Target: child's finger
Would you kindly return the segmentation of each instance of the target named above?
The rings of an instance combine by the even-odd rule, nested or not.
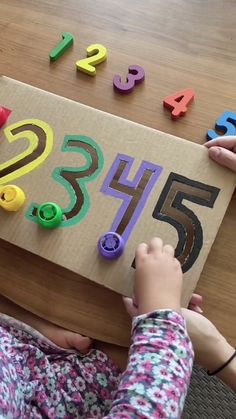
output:
[[[203,313],[203,311],[200,306],[201,303],[202,305],[202,300],[203,300],[201,295],[193,293],[189,303],[188,308],[189,310],[197,312],[201,314]]]
[[[172,256],[174,256],[174,252],[175,252],[174,248],[170,245],[165,245],[163,248],[163,252],[170,254]]]
[[[205,147],[210,148],[215,146],[219,146],[227,149],[236,152],[236,136],[221,136],[209,141],[204,144]]]
[[[137,246],[135,254],[135,259],[146,255],[148,252],[148,245],[145,243],[141,243]]]
[[[138,314],[138,310],[137,306],[135,306],[132,299],[128,297],[123,297],[123,301],[127,312],[130,316],[131,318],[137,316]]]
[[[163,243],[162,239],[158,237],[153,237],[155,238],[152,238],[149,244],[149,253],[153,253],[152,252],[157,254],[161,252],[163,247]]]
[[[193,293],[189,302],[189,304],[195,305],[199,305],[202,304],[203,299],[201,295],[194,293]]]
[[[62,346],[66,348],[66,345],[71,349],[76,349],[81,352],[84,353],[88,352],[90,348],[92,342],[90,338],[82,336],[81,335],[70,331],[66,331],[65,334],[66,343],[67,344]]]
[[[192,311],[194,311],[200,314],[204,313],[203,312],[203,310],[198,305],[190,304],[189,303],[188,309]]]
[[[209,149],[209,157],[218,163],[222,166],[226,167],[231,170],[235,172],[236,172],[236,154],[233,153],[235,152],[230,151],[227,149],[220,147],[213,147]]]

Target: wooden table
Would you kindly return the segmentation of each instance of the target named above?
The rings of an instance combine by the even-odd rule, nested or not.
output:
[[[236,3],[229,0],[151,0],[115,1],[69,0],[65,2],[58,0],[0,0],[0,26],[1,34],[0,57],[0,73],[74,100],[143,124],[200,143],[204,143],[207,129],[212,128],[219,115],[226,110],[236,111]],[[0,256],[0,292],[20,305],[45,318],[63,326],[105,341],[124,345],[128,345],[130,321],[124,311],[120,296],[73,274],[22,250],[1,241]],[[203,295],[205,313],[221,330],[232,344],[236,346],[236,332],[234,326],[236,314],[235,295],[236,285],[236,196],[234,195],[202,274],[197,291]],[[146,72],[146,81],[129,96],[119,96],[113,92],[112,81],[114,73],[125,75],[130,64],[138,64],[144,67]],[[191,86],[196,92],[196,99],[183,119],[173,122],[168,111],[163,109],[162,101],[165,96]],[[86,47],[94,43],[101,43],[108,48],[108,60],[97,68],[97,76],[93,78],[76,71],[75,61],[86,56]],[[49,64],[48,54],[59,40],[63,31],[69,31],[76,37],[73,49],[68,51],[57,62]]]

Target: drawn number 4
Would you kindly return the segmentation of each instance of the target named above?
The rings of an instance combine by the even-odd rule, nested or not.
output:
[[[213,208],[216,199],[220,191],[218,188],[202,183],[195,181],[171,172],[156,205],[152,215],[155,219],[169,223],[175,228],[178,234],[178,243],[175,250],[175,255],[181,263],[183,272],[187,272],[192,266],[198,257],[203,244],[203,233],[200,221],[191,209],[184,205],[183,201],[186,200],[205,207]]]

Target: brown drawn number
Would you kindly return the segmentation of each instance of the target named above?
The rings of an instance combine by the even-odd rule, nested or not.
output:
[[[81,135],[66,135],[63,142],[62,151],[67,152],[74,152],[82,154],[86,161],[83,166],[71,167],[59,167],[54,169],[52,173],[53,179],[64,187],[70,196],[70,202],[67,208],[63,210],[63,217],[62,226],[68,226],[76,224],[85,217],[89,209],[90,204],[89,195],[86,188],[86,184],[94,180],[99,174],[103,166],[103,156],[99,147],[91,138]],[[27,216],[31,221],[35,219],[38,209],[38,204],[33,203],[28,210]]]
[[[110,184],[111,188],[120,192],[127,194],[128,196],[132,196],[132,200],[130,202],[124,215],[116,229],[116,233],[120,235],[123,234],[131,219],[139,202],[144,190],[153,174],[153,171],[145,169],[141,178],[138,184],[135,189],[129,186],[119,183],[120,178],[127,164],[127,161],[121,161],[118,167],[113,179]]]
[[[53,147],[53,132],[50,126],[43,121],[35,119],[27,119],[29,120],[20,121],[5,128],[4,133],[6,138],[10,144],[17,141],[21,143],[23,139],[28,140],[28,147],[17,155],[7,161],[0,163],[0,184],[8,183],[15,179],[25,175],[35,169],[44,162],[51,152]]]
[[[80,212],[82,207],[84,203],[84,195],[78,182],[78,180],[92,175],[92,174],[98,170],[98,156],[95,149],[89,144],[85,143],[81,141],[69,140],[67,143],[67,149],[72,148],[83,149],[91,156],[92,160],[91,164],[88,169],[84,170],[76,170],[72,171],[67,169],[62,169],[60,172],[60,177],[65,179],[72,187],[74,191],[76,197],[75,204],[64,216],[65,220],[69,220],[76,216]],[[37,207],[34,207],[32,211],[32,215],[35,216],[37,215]]]
[[[188,271],[192,266],[196,260],[201,250],[203,243],[203,233],[201,224],[198,218],[193,211],[183,204],[183,200],[187,200],[199,205],[211,208],[213,207],[220,190],[218,188],[193,180],[191,180],[175,173],[170,173],[167,181],[161,193],[152,215],[155,219],[169,223],[177,230],[178,236],[178,243],[175,250],[175,255],[181,263],[183,272]]]
[[[74,191],[77,198],[74,207],[70,211],[66,213],[66,219],[68,220],[76,216],[81,210],[82,206],[84,203],[84,195],[78,182],[78,178],[79,179],[85,178],[90,176],[98,170],[98,156],[96,150],[89,144],[81,141],[69,140],[67,144],[68,148],[73,147],[80,149],[84,149],[91,157],[91,165],[85,170],[72,171],[64,169],[65,170],[61,170],[60,176],[66,180],[72,187]]]

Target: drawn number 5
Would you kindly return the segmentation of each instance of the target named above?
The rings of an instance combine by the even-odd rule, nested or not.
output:
[[[169,223],[177,230],[178,236],[178,243],[175,250],[175,254],[182,266],[183,272],[187,272],[192,266],[198,257],[203,244],[203,233],[200,221],[193,211],[184,205],[182,201],[186,200],[205,207],[213,208],[216,199],[220,191],[218,188],[202,183],[195,181],[174,173],[170,173],[167,181],[152,214],[155,219]]]
[[[231,112],[225,112],[218,118],[215,125],[215,129],[216,129],[223,132],[223,134],[218,134],[216,131],[212,130],[208,130],[206,138],[208,139],[206,140],[211,140],[221,135],[227,135],[227,136],[231,135],[235,135],[236,131],[236,114]]]

